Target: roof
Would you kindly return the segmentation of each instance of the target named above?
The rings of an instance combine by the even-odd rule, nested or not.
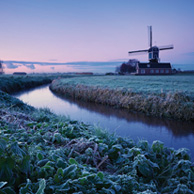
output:
[[[169,63],[138,63],[139,68],[171,68],[171,64]]]
[[[24,72],[14,72],[13,75],[26,75],[28,73]]]

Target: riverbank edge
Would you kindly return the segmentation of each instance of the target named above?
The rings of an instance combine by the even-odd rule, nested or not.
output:
[[[0,75],[0,90],[5,92],[9,94],[11,94],[22,91],[34,88],[40,86],[44,85],[49,84],[54,80],[63,78],[63,79],[67,78],[80,77],[88,77],[88,75],[84,75],[66,74],[55,73],[53,74],[38,74],[20,75]]]
[[[68,84],[61,83],[61,79],[57,80],[53,80],[49,87],[50,87],[51,91],[60,95],[69,97],[80,100],[102,104],[116,107],[117,108],[123,108],[132,111],[140,112],[150,116],[153,116],[161,118],[177,119],[182,120],[194,122],[194,101],[184,94],[179,92],[171,93],[152,94],[146,95],[142,93],[137,93],[129,91],[114,89],[105,88],[94,86],[90,86],[79,84]]]
[[[72,193],[81,190],[89,193],[158,193],[159,191],[171,193],[176,191],[178,192],[186,188],[186,192],[194,189],[194,172],[194,168],[185,149],[180,149],[177,151],[171,148],[166,148],[163,143],[156,141],[150,146],[147,141],[142,141],[135,143],[131,140],[126,140],[122,138],[116,137],[93,127],[55,115],[46,110],[37,110],[23,103],[19,100],[5,93],[0,91],[0,97],[1,101],[0,106],[0,146],[1,155],[0,172],[0,191],[3,193],[36,193],[39,189],[39,193]]]
[[[14,94],[12,93],[18,92],[29,89],[34,88],[38,86],[45,85],[45,84],[49,84],[54,80],[52,79],[56,79],[56,77],[40,76],[32,76],[26,75],[28,76],[0,76],[1,86],[0,85],[0,90],[9,94]]]

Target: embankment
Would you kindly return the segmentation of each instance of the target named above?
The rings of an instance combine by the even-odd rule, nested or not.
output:
[[[192,99],[181,92],[177,92],[157,93],[159,94],[149,92],[149,94],[141,92],[136,93],[132,91],[124,89],[112,89],[107,87],[87,85],[88,84],[79,84],[71,82],[64,83],[63,80],[54,80],[50,86],[50,88],[52,91],[65,96],[90,102],[98,103],[106,105],[113,106],[119,108],[124,108],[133,111],[141,112],[152,116],[170,118],[190,121],[194,121],[194,103]]]
[[[51,83],[54,78],[50,76],[40,76],[34,75],[28,76],[30,75],[24,76],[17,76],[5,75],[1,75],[0,78],[0,90],[10,94],[16,92],[27,89],[36,87],[42,85],[46,84]]]

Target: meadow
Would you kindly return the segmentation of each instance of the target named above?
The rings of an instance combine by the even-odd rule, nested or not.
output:
[[[13,194],[17,193],[22,194],[44,194],[62,193],[75,194],[91,194],[95,193],[104,194],[140,193],[144,194],[169,193],[194,193],[194,167],[189,155],[188,156],[186,149],[173,150],[175,149],[165,147],[163,143],[159,141],[155,141],[150,145],[147,141],[143,140],[136,143],[130,139],[126,139],[114,136],[101,129],[76,121],[67,119],[66,117],[57,116],[46,109],[36,109],[0,90],[0,193],[5,194]]]
[[[78,78],[54,80],[50,86],[50,89],[55,92],[63,95],[82,100],[87,101],[113,106],[119,108],[124,108],[133,111],[142,112],[148,115],[159,117],[163,117],[183,120],[194,121],[194,74],[189,75],[184,75],[162,76],[98,76],[86,78],[82,77]]]
[[[95,76],[88,78],[81,77],[74,79],[70,79],[72,80],[67,79],[61,80],[61,84],[77,85],[77,84],[81,85],[94,86],[104,88],[124,90],[130,91],[136,93],[143,93],[147,94],[154,93],[158,94],[172,92],[180,92],[194,99],[194,74],[176,74],[178,75],[162,76]]]

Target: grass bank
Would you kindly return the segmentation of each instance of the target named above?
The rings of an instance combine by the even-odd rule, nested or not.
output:
[[[74,98],[86,101],[94,102],[117,107],[118,108],[124,108],[133,111],[142,112],[148,115],[177,119],[183,120],[194,121],[194,75],[177,75],[175,76],[105,76],[85,78],[62,79],[53,81],[50,87],[51,90],[57,93]]]
[[[23,76],[17,75],[0,75],[0,90],[10,94],[15,92],[27,89],[36,87],[42,85],[46,84],[51,83],[53,79],[57,79],[59,77],[66,78],[73,77],[73,75],[54,74],[30,74],[28,75]]]
[[[25,104],[19,100],[10,96],[7,93],[0,91],[0,193],[18,193],[23,194],[28,193],[32,194],[75,193],[85,193],[89,194],[98,193],[104,194],[147,193],[194,193],[194,166],[189,157],[185,149],[174,150],[174,149],[165,147],[162,142],[154,141],[150,146],[147,141],[140,141],[136,143],[132,140],[125,139],[116,137],[105,132],[100,129],[85,124],[52,114],[48,109],[42,109],[38,110]]]

